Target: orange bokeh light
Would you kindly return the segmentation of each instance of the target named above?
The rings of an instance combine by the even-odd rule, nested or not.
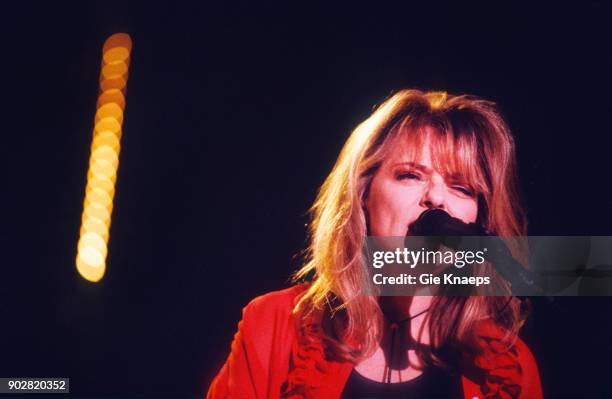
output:
[[[89,218],[95,218],[106,224],[110,225],[111,211],[104,206],[100,204],[87,201],[85,201],[84,214]]]
[[[108,193],[114,193],[114,182],[110,178],[102,176],[96,175],[88,174],[88,180],[87,187],[96,188],[102,189]]]
[[[114,118],[103,118],[96,122],[94,128],[94,133],[102,131],[109,131],[114,133],[120,136],[121,124]]]
[[[124,76],[128,70],[128,65],[124,62],[118,62],[114,63],[105,64],[102,68],[101,74],[104,79],[124,78]]]
[[[107,254],[107,248],[105,239],[101,236],[94,232],[85,232],[81,237],[78,244],[78,248],[81,249],[88,247],[94,248],[105,258]]]
[[[104,190],[100,188],[92,187],[88,186],[86,190],[86,201],[95,202],[101,204],[107,208],[112,206],[113,195]]]
[[[123,109],[119,107],[119,105],[115,103],[108,103],[101,106],[97,109],[95,117],[95,121],[97,122],[105,118],[112,118],[118,121],[119,124],[121,124],[123,120]]]
[[[110,103],[114,103],[118,105],[121,109],[125,109],[125,98],[121,90],[117,89],[110,89],[101,92],[98,99],[97,106],[99,107],[106,104]]]
[[[76,261],[77,269],[82,276],[89,281],[94,282],[100,281],[104,275],[105,271],[105,258],[97,251],[94,248],[88,247],[79,250]]]
[[[94,163],[99,163],[106,162],[110,164],[115,169],[118,165],[118,155],[116,151],[111,147],[106,145],[101,145],[103,146],[98,146],[94,148],[92,153],[90,157],[90,166],[93,166]]]
[[[120,147],[119,137],[110,131],[100,131],[95,134],[94,139],[92,144],[92,148],[95,148],[103,146],[107,146],[111,148],[118,154]]]
[[[125,87],[127,83],[127,79],[123,77],[116,77],[118,78],[106,79],[102,79],[100,82],[100,89],[103,91],[114,89],[116,89],[123,90]]]
[[[80,232],[81,236],[82,235],[88,232],[92,232],[97,234],[104,239],[105,242],[108,242],[109,234],[109,227],[102,221],[96,218],[85,218],[82,222],[82,226]]]
[[[118,33],[109,37],[105,42],[103,48],[103,61],[108,64],[123,62],[128,62],[132,46],[132,42],[130,36],[124,33]]]
[[[87,180],[86,189],[76,264],[78,272],[87,280],[97,283],[104,275],[106,266],[107,248],[117,173],[125,100],[124,92],[127,82],[130,57],[132,46],[131,38],[125,32],[111,35],[104,43],[102,54],[102,63],[99,82],[100,90],[97,105]]]

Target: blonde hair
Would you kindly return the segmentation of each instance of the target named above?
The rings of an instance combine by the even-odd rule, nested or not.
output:
[[[519,201],[514,141],[507,125],[491,102],[467,95],[453,96],[443,92],[424,92],[417,90],[402,90],[383,102],[372,115],[354,130],[343,147],[334,167],[322,186],[310,211],[309,241],[305,265],[294,274],[294,281],[313,280],[294,308],[294,314],[304,315],[314,311],[323,311],[331,325],[324,337],[329,353],[340,359],[356,361],[373,353],[381,338],[382,315],[377,297],[363,295],[362,245],[367,233],[365,202],[373,176],[400,137],[409,141],[410,146],[416,153],[424,139],[431,140],[432,160],[437,169],[459,171],[477,191],[479,202],[479,222],[487,229],[503,237],[526,235],[526,219]],[[460,349],[472,344],[471,328],[477,320],[491,316],[508,331],[507,341],[511,343],[523,321],[517,301],[503,297],[480,296],[460,297],[435,297],[428,313],[431,342],[430,350],[418,354],[423,360],[440,364],[453,364],[448,348]]]

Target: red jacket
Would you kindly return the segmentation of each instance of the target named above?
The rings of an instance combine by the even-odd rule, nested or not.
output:
[[[292,313],[293,306],[305,287],[301,284],[290,288],[265,294],[254,299],[243,310],[243,316],[233,340],[229,357],[209,387],[206,399],[229,398],[251,398],[274,399],[285,397],[297,398],[338,399],[354,366],[351,362],[341,362],[326,360],[321,342],[305,344],[298,336]],[[542,399],[542,394],[538,370],[534,358],[525,343],[519,339],[511,350],[502,352],[496,351],[496,340],[502,332],[490,323],[483,323],[477,330],[477,334],[486,350],[477,358],[473,359],[473,368],[462,375],[464,398],[499,398]]]

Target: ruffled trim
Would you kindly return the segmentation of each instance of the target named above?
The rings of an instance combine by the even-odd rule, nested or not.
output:
[[[293,344],[287,380],[281,388],[281,398],[293,399],[313,397],[313,393],[321,387],[326,376],[329,366],[329,360],[325,352],[322,338],[321,317],[320,312],[312,311],[304,318],[296,317],[298,335]]]
[[[501,342],[506,332],[491,320],[485,320],[476,324],[475,329],[478,350],[472,353],[463,352],[464,369],[462,373],[477,383],[485,399],[518,399],[522,390],[523,371],[521,366],[518,348],[514,344],[510,348]],[[330,355],[326,354],[321,325],[321,311],[312,311],[305,318],[295,317],[296,324],[297,338],[293,343],[287,379],[281,388],[281,398],[292,399],[313,398],[320,389],[330,377],[329,372],[331,364]]]
[[[491,320],[486,320],[478,323],[475,328],[475,334],[479,349],[477,354],[468,355],[466,359],[468,366],[469,374],[473,375],[486,399],[514,399],[520,397],[523,372],[520,362],[518,348],[514,345],[509,347],[501,342],[505,331]]]

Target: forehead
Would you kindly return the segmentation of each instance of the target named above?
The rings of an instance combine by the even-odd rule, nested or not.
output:
[[[429,126],[419,128],[399,130],[391,142],[384,161],[387,167],[400,164],[416,166],[435,171],[445,176],[462,176],[469,180],[477,180],[481,173],[478,160],[479,158],[476,140],[471,140],[469,136],[456,135],[451,132],[443,132]]]
[[[392,145],[389,153],[386,159],[386,163],[411,163],[418,164],[429,167],[432,167],[431,151],[431,140],[426,136],[417,142],[414,140],[409,140],[404,137],[398,137],[395,141],[394,145]]]

